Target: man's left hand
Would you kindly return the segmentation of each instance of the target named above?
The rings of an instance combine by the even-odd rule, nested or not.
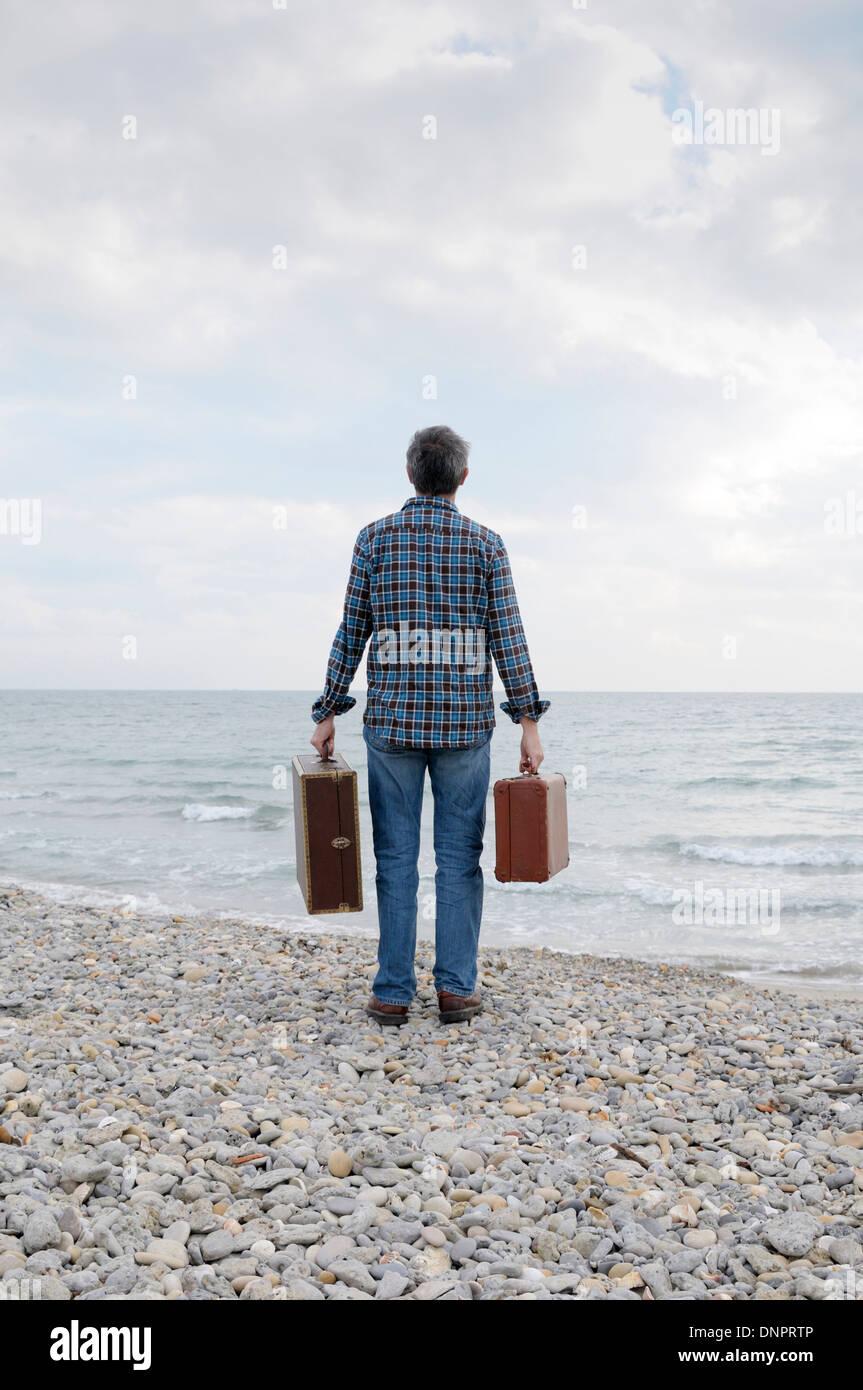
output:
[[[315,731],[310,741],[320,756],[325,760],[333,756],[334,750],[335,719],[332,714],[322,721],[316,724]]]

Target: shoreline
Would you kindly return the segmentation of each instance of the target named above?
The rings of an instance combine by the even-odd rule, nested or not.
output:
[[[130,909],[125,905],[137,896],[89,886],[57,883],[31,883],[0,876],[0,895],[11,890],[27,892],[45,900],[59,910],[92,909],[124,917],[173,918],[179,916],[190,922],[214,919],[230,922],[243,921],[256,928],[296,935],[311,934],[377,941],[376,932],[346,924],[336,915],[324,925],[321,917],[304,917],[299,911],[295,916],[282,919],[270,914],[250,913],[232,909],[213,909],[194,907],[173,907],[153,894],[140,898],[141,905]],[[786,974],[774,976],[759,974],[756,979],[745,966],[735,971],[698,963],[629,955],[606,955],[595,952],[580,952],[557,945],[502,944],[481,939],[480,950],[519,952],[548,951],[568,958],[610,962],[629,961],[674,969],[701,971],[757,989],[784,992],[808,999],[835,1002],[863,1002],[863,981],[844,984],[832,978],[822,983],[810,977]],[[433,936],[418,935],[418,948],[433,946]]]
[[[418,946],[419,993],[405,1028],[380,1030],[363,1012],[374,965],[375,940],[353,934],[270,930],[215,916],[125,915],[7,887],[0,891],[0,1189],[9,1213],[0,1240],[0,1280],[37,1280],[46,1299],[498,1300],[828,1299],[863,1298],[863,1001],[798,995],[694,967],[585,956],[535,947],[480,948],[480,981],[486,1008],[471,1024],[441,1026],[434,1005],[427,943]]]
[[[775,993],[786,993],[802,999],[833,1004],[838,1003],[863,1004],[863,985],[844,988],[833,983],[818,984],[809,979],[799,980],[793,977],[782,977],[776,982],[763,983],[764,988]],[[734,975],[741,983],[751,983],[755,987],[762,987],[754,981],[742,980]]]

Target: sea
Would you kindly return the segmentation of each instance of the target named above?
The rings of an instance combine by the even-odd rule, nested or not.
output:
[[[556,693],[540,727],[546,754],[544,769],[567,777],[570,865],[545,884],[501,884],[495,880],[492,796],[488,801],[483,942],[499,947],[543,947],[714,968],[757,983],[863,992],[863,694]],[[309,917],[297,885],[290,766],[294,753],[309,750],[311,693],[226,691],[0,691],[0,878],[66,902],[91,903],[139,912],[242,916],[252,930],[377,932],[361,692],[356,709],[337,721],[337,747],[359,774],[365,908],[361,913]],[[419,936],[431,939],[435,928],[431,792],[427,790],[420,861]],[[518,773],[519,730],[501,713],[492,743],[492,780]]]

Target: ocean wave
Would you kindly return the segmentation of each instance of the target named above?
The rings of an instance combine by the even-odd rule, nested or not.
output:
[[[858,899],[832,899],[820,900],[790,899],[783,892],[781,906],[782,917],[793,916],[826,916],[830,918],[844,918],[857,919],[863,917],[863,903]]]
[[[713,775],[705,778],[687,780],[679,784],[681,788],[700,788],[712,786],[734,788],[757,788],[769,791],[784,791],[802,789],[831,789],[836,786],[836,782],[802,775],[794,775],[782,778],[759,777],[755,776]]]
[[[523,893],[529,894],[540,892],[544,894],[557,893],[580,897],[589,895],[558,875],[542,882],[528,881],[500,882],[495,876],[494,871],[484,872],[484,888],[493,892],[500,891],[508,895]],[[434,883],[434,873],[421,876],[430,883]]]
[[[78,788],[72,789],[62,788],[37,791],[17,791],[0,789],[0,800],[48,799],[86,809],[87,815],[115,817],[118,811],[130,810],[154,816],[175,815],[178,801],[188,796],[197,796],[203,799],[184,803],[191,806],[222,806],[243,796],[254,797],[262,789],[236,787],[232,790],[227,784],[220,787],[205,788],[181,786],[171,790],[152,789],[140,783],[135,789],[117,793],[111,790],[82,791]],[[252,811],[259,816],[283,817],[292,813],[291,802],[256,802]],[[219,799],[220,795],[228,799],[225,803]]]
[[[51,790],[46,789],[41,791],[16,791],[0,790],[0,801],[40,799],[53,799],[57,794]]]
[[[259,808],[255,807],[240,807],[220,805],[206,805],[198,803],[191,803],[184,806],[182,813],[183,818],[191,821],[202,822],[237,819],[245,819],[253,817]]]
[[[627,893],[636,897],[645,904],[650,906],[673,907],[680,901],[680,890],[647,884],[630,879],[626,879],[623,884]]]
[[[742,846],[690,843],[680,845],[680,856],[710,861],[747,866],[803,867],[824,868],[863,868],[863,849],[831,848],[824,846],[801,847],[781,845]]]
[[[782,917],[790,916],[805,917],[816,916],[857,919],[863,917],[863,901],[851,898],[835,898],[817,899],[791,898],[783,892],[781,902]],[[664,907],[674,907],[680,902],[682,891],[691,891],[692,884],[671,887],[648,883],[630,878],[624,880],[624,888],[627,894],[649,906]],[[723,886],[716,886],[715,891],[724,892]],[[706,885],[707,890],[711,891],[711,885]],[[611,891],[604,896],[611,898]]]

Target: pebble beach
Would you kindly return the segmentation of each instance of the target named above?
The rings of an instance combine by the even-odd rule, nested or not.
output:
[[[418,955],[420,990],[405,1028],[380,1030],[364,1012],[374,965],[375,941],[345,933],[285,933],[215,916],[183,919],[54,902],[28,890],[0,891],[0,1271],[3,1296],[55,1300],[806,1300],[863,1299],[863,1004],[859,999],[801,998],[695,969],[571,955],[547,949],[481,950],[479,982],[485,1011],[470,1023],[445,1027],[437,1019],[428,949]]]

